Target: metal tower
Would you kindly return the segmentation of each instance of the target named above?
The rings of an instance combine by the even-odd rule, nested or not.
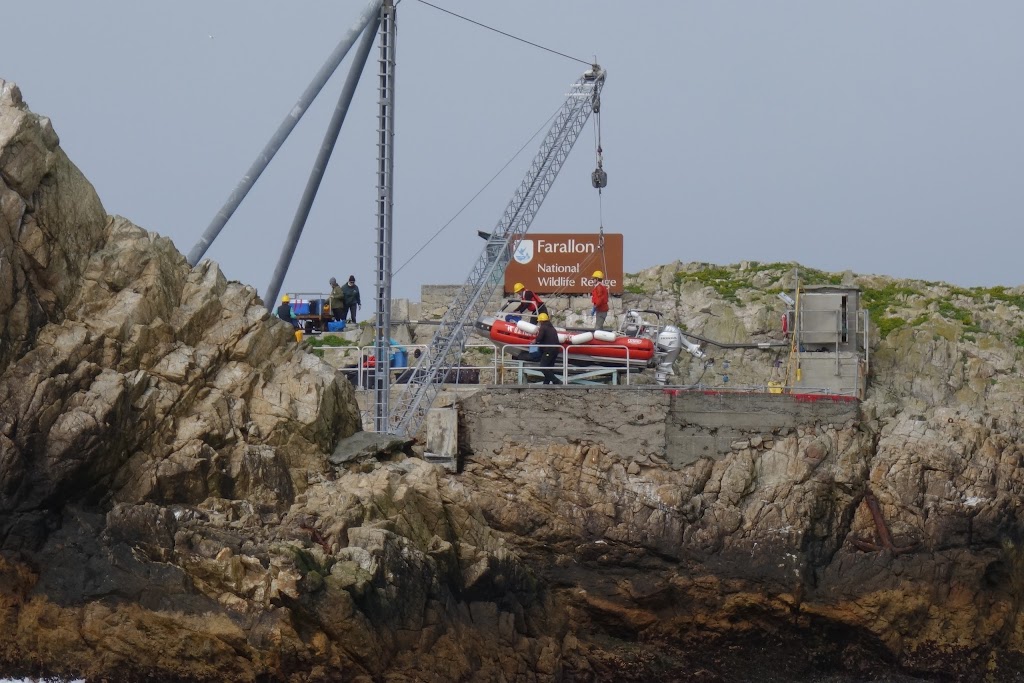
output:
[[[392,256],[394,141],[394,109],[396,10],[392,0],[385,0],[381,9],[379,33],[378,84],[379,93],[378,114],[377,218],[375,303],[376,307],[375,329],[374,414],[375,431],[383,433],[388,431],[390,378],[390,347]]]

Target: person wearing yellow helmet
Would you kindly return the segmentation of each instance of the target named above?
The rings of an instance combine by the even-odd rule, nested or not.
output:
[[[538,314],[537,318],[538,324],[538,331],[534,343],[539,346],[540,357],[539,362],[544,378],[543,384],[563,384],[554,371],[555,362],[561,351],[561,346],[556,329],[550,321],[550,316],[546,311]]]
[[[298,328],[298,322],[290,304],[290,297],[286,294],[281,297],[281,304],[277,307],[276,312],[277,316],[282,320],[291,324],[294,328]]]
[[[527,289],[523,283],[518,282],[513,285],[513,293],[520,295],[521,304],[513,311],[520,314],[530,312],[530,323],[537,323],[537,314],[542,313],[548,313],[547,308],[542,299],[531,290]]]
[[[603,283],[604,274],[600,269],[593,272],[593,277],[596,281],[591,293],[592,306],[592,312],[595,316],[595,329],[603,329],[609,310],[609,295],[607,287]]]

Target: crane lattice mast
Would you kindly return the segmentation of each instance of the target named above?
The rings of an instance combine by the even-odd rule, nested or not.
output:
[[[384,433],[388,430],[389,406],[391,301],[394,170],[394,138],[395,116],[394,107],[396,30],[396,10],[393,0],[384,0],[381,10],[379,30],[378,89],[378,120],[377,217],[376,238],[375,329],[374,418],[375,432]]]
[[[528,229],[590,115],[600,110],[600,95],[607,73],[595,63],[572,86],[526,175],[488,239],[485,247],[469,276],[443,317],[430,345],[421,358],[399,397],[391,417],[391,432],[397,435],[415,436],[440,390],[440,383],[447,368],[459,366],[469,330],[485,309],[504,276],[504,272],[521,238]]]

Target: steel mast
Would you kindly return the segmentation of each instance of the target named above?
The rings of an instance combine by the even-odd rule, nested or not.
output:
[[[396,10],[393,0],[384,0],[380,13],[378,75],[379,98],[378,103],[378,139],[376,256],[375,313],[374,418],[375,432],[382,433],[388,432],[390,381],[390,338],[391,316],[392,252],[394,154],[394,109]]]

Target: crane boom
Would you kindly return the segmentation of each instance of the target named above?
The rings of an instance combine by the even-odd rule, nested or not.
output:
[[[469,330],[486,307],[504,276],[504,272],[521,238],[527,231],[591,113],[599,111],[601,91],[607,74],[595,63],[572,86],[544,139],[528,171],[489,238],[469,276],[443,317],[428,349],[422,356],[397,402],[390,420],[394,434],[413,437],[417,434],[427,413],[440,390],[441,375],[447,368],[459,366]]]

